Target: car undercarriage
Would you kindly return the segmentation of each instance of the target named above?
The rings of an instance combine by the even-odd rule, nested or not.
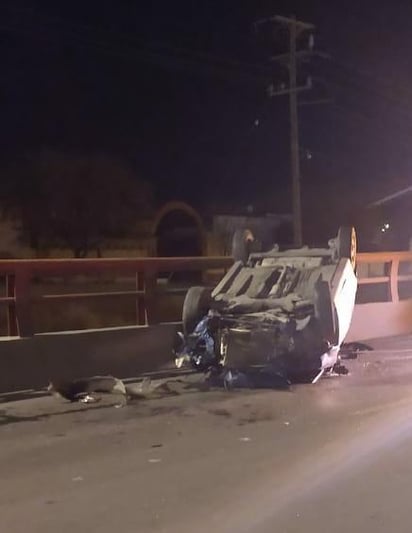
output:
[[[339,372],[341,368],[339,351],[350,326],[357,290],[356,267],[356,235],[353,228],[340,228],[338,236],[330,240],[327,248],[303,248],[280,251],[277,246],[265,253],[252,253],[235,262],[213,291],[205,287],[191,287],[186,296],[182,315],[183,331],[179,336],[180,341],[174,350],[177,367],[187,363],[197,370],[222,379],[225,386],[270,386],[281,381],[316,381],[325,373]]]

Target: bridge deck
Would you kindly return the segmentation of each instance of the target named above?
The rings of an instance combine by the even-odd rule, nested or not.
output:
[[[40,397],[29,400],[5,402],[0,405],[0,518],[1,530],[9,533],[86,532],[201,532],[205,531],[304,532],[325,531],[332,523],[334,531],[410,532],[410,510],[409,495],[412,489],[412,336],[375,342],[376,351],[363,354],[356,360],[347,362],[351,373],[345,377],[325,379],[316,385],[299,385],[290,392],[275,391],[226,393],[221,391],[207,392],[196,389],[196,380],[175,384],[176,396],[136,403],[119,410],[102,404],[91,407],[67,404],[50,397]]]

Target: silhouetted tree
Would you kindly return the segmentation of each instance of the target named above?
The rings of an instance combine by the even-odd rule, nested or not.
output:
[[[152,206],[152,198],[150,186],[137,178],[129,166],[123,162],[102,155],[84,156],[75,156],[49,150],[43,150],[39,153],[25,158],[13,165],[6,174],[3,195],[3,203],[11,214],[21,222],[21,237],[37,250],[52,246],[65,245],[71,249],[75,257],[85,257],[91,249],[99,249],[105,238],[128,235],[138,219],[148,214]]]

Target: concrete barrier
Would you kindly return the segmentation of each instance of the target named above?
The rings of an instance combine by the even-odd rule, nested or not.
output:
[[[355,306],[354,312],[350,328],[345,342],[361,341],[365,340],[409,334],[412,332],[412,300],[405,300],[396,302],[385,302],[361,304]]]
[[[41,334],[28,338],[9,338],[0,340],[0,393],[5,393],[28,389],[40,389],[46,386],[51,379],[64,378],[68,379],[99,374],[111,374],[121,378],[135,377],[142,373],[157,370],[172,360],[171,350],[178,323],[145,327],[141,326],[96,330]]]
[[[40,334],[27,338],[3,338],[0,342],[0,394],[9,393],[30,389],[38,390],[46,387],[49,381],[55,379],[71,379],[99,374],[110,374],[122,378],[132,378],[147,372],[155,371],[172,362],[171,350],[176,332],[180,325],[176,322],[154,326],[141,326]],[[408,333],[412,332],[412,300],[395,303],[388,302],[357,305],[346,341],[359,341]]]

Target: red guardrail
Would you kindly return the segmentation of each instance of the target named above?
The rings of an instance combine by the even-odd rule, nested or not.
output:
[[[409,285],[412,280],[412,252],[405,251],[403,252],[379,252],[358,254],[358,284],[360,288],[358,291],[361,295],[362,287],[369,286],[379,286],[384,289],[379,297],[379,301],[383,301],[397,303],[401,300],[406,300],[412,298],[412,286],[410,289]],[[369,302],[365,302],[358,298],[358,303],[375,303],[373,300]]]
[[[187,271],[202,272],[214,270],[224,270],[230,267],[233,261],[231,257],[181,257],[177,258],[134,258],[66,259],[6,260],[0,260],[0,278],[6,278],[6,295],[0,298],[0,304],[7,307],[8,335],[25,337],[33,334],[32,310],[37,301],[64,301],[132,296],[136,298],[136,324],[145,325],[152,323],[150,311],[157,293],[157,277],[160,272],[183,272]],[[373,294],[373,286],[384,287],[384,300],[396,303],[399,299],[399,283],[412,282],[412,252],[381,252],[358,254],[358,279],[361,297],[357,303],[375,302],[368,295],[363,302],[362,287],[370,286]],[[66,294],[43,294],[33,299],[30,293],[31,284],[37,278],[80,276],[127,276],[135,278],[135,289],[126,291],[78,292]],[[400,273],[400,265],[405,263],[411,267],[405,275],[403,268]]]
[[[412,252],[379,252],[361,254],[359,257],[357,298],[351,326],[347,339],[348,342],[375,338],[409,334],[412,330]]]
[[[233,261],[230,257],[196,257],[184,258],[132,258],[73,259],[4,260],[0,260],[0,278],[6,278],[6,295],[0,298],[0,305],[7,305],[8,336],[30,337],[33,333],[32,309],[36,302],[30,295],[30,289],[34,279],[38,278],[42,279],[50,277],[91,276],[105,275],[112,276],[135,276],[135,290],[129,291],[94,292],[63,294],[42,294],[37,300],[51,300],[58,301],[77,300],[87,298],[91,299],[111,297],[132,296],[136,297],[136,323],[140,325],[147,325],[149,321],[148,316],[155,292],[158,274],[162,272],[176,272],[218,270],[228,269]]]

